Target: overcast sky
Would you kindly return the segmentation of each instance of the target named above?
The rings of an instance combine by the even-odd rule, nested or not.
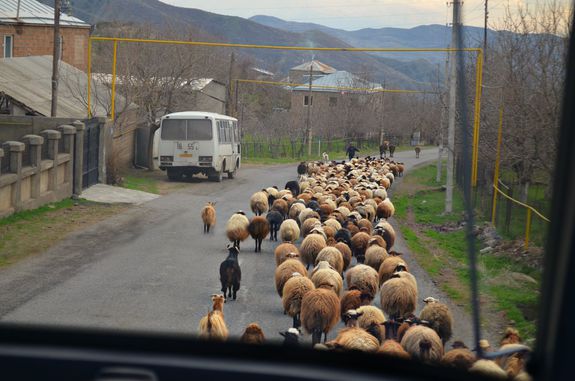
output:
[[[353,30],[369,27],[373,28],[392,27],[408,28],[419,25],[430,24],[445,24],[447,20],[451,18],[451,9],[446,6],[447,0],[160,0],[166,3],[184,7],[197,8],[215,13],[238,16],[248,18],[254,15],[269,15],[292,21],[311,22],[342,29]],[[464,24],[469,25],[483,26],[484,0],[465,0],[463,7]],[[512,10],[516,8],[518,3],[532,3],[537,0],[489,0],[490,25],[497,26],[499,20],[504,14],[506,5],[509,3]],[[567,2],[570,0],[557,0],[561,2]]]

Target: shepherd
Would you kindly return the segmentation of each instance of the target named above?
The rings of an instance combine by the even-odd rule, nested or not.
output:
[[[357,152],[361,151],[350,143],[346,150],[346,154],[348,155],[349,160],[353,159],[355,156],[356,152]]]
[[[379,149],[380,155],[380,159],[382,159],[386,158],[387,154],[387,150],[390,148],[389,141],[384,141],[383,144],[380,145]]]

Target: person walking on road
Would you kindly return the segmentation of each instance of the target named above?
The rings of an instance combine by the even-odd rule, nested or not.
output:
[[[361,151],[350,143],[346,150],[346,154],[348,155],[349,160],[353,159],[355,156],[356,152],[357,152]]]

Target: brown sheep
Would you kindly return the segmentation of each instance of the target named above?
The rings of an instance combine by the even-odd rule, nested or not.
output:
[[[440,338],[435,331],[430,328],[420,325],[415,325],[408,329],[401,341],[401,346],[413,357],[425,363],[436,363],[440,362],[444,354],[443,345]]]
[[[216,223],[216,217],[215,202],[209,202],[202,208],[201,212],[201,216],[203,223],[204,233],[209,233],[211,226],[214,226]]]
[[[370,236],[371,234],[373,229],[373,225],[372,224],[368,219],[364,218],[363,218],[358,221],[358,227],[361,229],[367,229],[367,232]]]
[[[301,322],[306,332],[312,334],[312,341],[314,345],[321,341],[321,334],[324,333],[324,343],[327,339],[327,333],[338,323],[340,314],[340,306],[339,299],[333,291],[324,289],[316,289],[308,292],[303,296],[301,307]]]
[[[343,314],[350,310],[356,310],[362,306],[369,305],[372,299],[368,293],[362,292],[359,290],[355,289],[345,291],[342,296],[340,302],[340,310],[342,314]]]
[[[389,198],[385,198],[382,202],[378,204],[377,209],[377,218],[379,219],[383,219],[381,218],[387,219],[393,216],[395,212],[395,209],[393,204]]]
[[[320,220],[314,217],[310,217],[305,220],[302,224],[301,229],[302,237],[307,237],[316,226],[321,224]]]
[[[313,282],[303,274],[293,273],[292,275],[284,285],[283,290],[282,302],[285,313],[286,313],[293,318],[293,328],[299,328],[301,325],[300,317],[301,307],[301,302],[305,294],[309,291],[315,289]]]
[[[265,217],[261,216],[253,217],[248,226],[248,231],[251,236],[255,242],[255,252],[261,252],[261,247],[262,241],[266,238],[270,231],[270,225],[268,221]]]
[[[329,289],[335,292],[339,296],[343,288],[343,280],[338,272],[332,268],[330,264],[326,261],[321,261],[314,269],[311,276],[311,279],[317,289],[322,288]]]
[[[340,331],[335,339],[325,344],[329,347],[332,347],[355,351],[370,352],[375,353],[379,348],[379,343],[377,339],[363,329],[356,327],[348,327],[350,328],[345,328]]]
[[[420,313],[419,318],[428,322],[430,328],[434,329],[441,339],[444,345],[451,338],[452,334],[453,318],[449,308],[438,300],[432,297],[424,298],[426,305]]]
[[[223,305],[225,301],[224,295],[218,294],[214,294],[212,297],[213,306],[212,307],[212,311],[208,311],[208,314],[201,319],[199,325],[199,337],[201,338],[219,341],[226,341],[229,335],[227,326],[224,319],[223,310]]]
[[[294,243],[299,239],[300,233],[300,229],[296,221],[292,219],[287,219],[282,222],[280,229],[280,237],[283,242],[289,242]]]
[[[365,253],[369,241],[371,237],[369,234],[365,232],[359,232],[352,236],[351,243],[352,254],[356,257],[359,263],[364,263]]]
[[[267,212],[269,207],[268,200],[268,194],[265,190],[254,193],[250,198],[250,207],[253,213],[259,216]]]
[[[379,283],[380,286],[386,281],[391,278],[394,273],[400,271],[408,271],[408,267],[402,257],[396,256],[390,256],[384,260],[380,266],[378,273]]]
[[[502,339],[500,343],[500,347],[501,346],[508,344],[517,344],[522,342],[522,340],[517,330],[511,327],[507,327],[505,331],[504,337]]]
[[[498,350],[504,352],[510,350],[515,352],[510,354],[509,354],[498,357],[495,361],[503,370],[507,372],[509,378],[512,379],[517,376],[520,372],[524,370],[525,364],[528,356],[530,352],[530,348],[524,345],[517,343],[513,343],[509,344],[504,344]]]
[[[300,246],[300,254],[303,262],[308,269],[310,265],[314,265],[317,256],[321,250],[327,246],[326,241],[322,235],[316,234],[311,234],[304,238]]]
[[[335,230],[332,226],[326,225],[322,227],[324,228],[323,229],[325,234],[328,239],[330,238],[334,238],[336,233],[336,228]]]
[[[334,247],[338,249],[341,253],[343,258],[344,265],[343,270],[344,268],[344,271],[348,269],[351,262],[352,256],[351,250],[347,244],[343,242],[337,242]]]
[[[288,215],[289,218],[294,220],[298,220],[298,219],[300,212],[306,208],[304,204],[300,202],[296,202],[291,205],[289,210]],[[298,198],[299,200],[299,195]]]
[[[406,352],[401,345],[397,341],[393,340],[385,340],[380,347],[377,353],[382,354],[388,356],[400,358],[405,359],[410,359],[411,357],[408,352]]]
[[[380,303],[385,314],[392,319],[404,318],[413,314],[417,305],[417,285],[414,277],[410,274],[406,272],[398,272],[393,275],[392,278],[383,283],[380,292]]]
[[[283,295],[283,289],[285,284],[291,277],[295,273],[299,273],[303,275],[307,274],[305,267],[298,259],[288,258],[276,268],[275,273],[275,281],[276,289],[280,297],[284,296]]]
[[[493,379],[497,379],[504,380],[508,379],[508,375],[498,364],[493,361],[489,360],[480,359],[475,362],[471,368],[469,368],[469,372],[489,377]]]
[[[278,266],[288,258],[288,254],[292,253],[297,254],[296,258],[299,258],[300,252],[299,254],[299,249],[294,245],[291,243],[286,243],[288,242],[278,245],[274,251],[275,258],[276,262],[276,266]]]
[[[467,370],[476,362],[476,355],[467,348],[455,348],[445,353],[440,363],[444,366],[455,368],[463,370]]]
[[[343,260],[343,256],[339,250],[334,247],[326,246],[319,252],[316,258],[315,264],[317,265],[320,261],[327,261],[339,274],[343,274],[343,268],[344,264]]]
[[[357,321],[357,325],[362,328],[369,332],[382,341],[386,337],[385,332],[385,328],[384,324],[386,321],[383,311],[377,307],[369,305],[365,305],[367,306],[362,306],[356,309],[357,313],[360,315]]]
[[[263,331],[260,326],[256,323],[250,323],[246,328],[240,339],[240,343],[251,344],[263,344],[265,341],[265,337]]]
[[[289,209],[288,202],[285,200],[280,198],[280,199],[275,200],[272,205],[271,210],[275,210],[281,213],[284,218],[287,216]]]
[[[394,229],[390,223],[382,219],[374,228],[374,233],[381,236],[387,244],[386,251],[387,249],[388,253],[393,246],[395,242],[396,233]]]
[[[248,228],[249,224],[249,220],[248,219],[243,211],[238,211],[230,217],[226,225],[226,234],[228,238],[236,247],[240,248],[240,242],[248,238],[249,234]]]
[[[324,223],[325,226],[329,226],[336,230],[337,231],[341,229],[341,224],[337,219],[333,218],[328,218]]]
[[[380,267],[383,262],[388,256],[388,254],[385,248],[376,244],[376,240],[372,238],[368,247],[365,253],[365,264],[373,268],[378,271]]]
[[[357,289],[369,295],[371,300],[374,299],[378,289],[378,283],[377,272],[372,268],[366,265],[359,264],[353,267],[347,271],[346,276],[346,280],[348,289]]]

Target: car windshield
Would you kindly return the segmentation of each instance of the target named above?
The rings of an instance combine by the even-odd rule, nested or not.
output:
[[[540,294],[553,195],[573,3],[566,0],[498,1],[323,1],[171,0],[134,2],[126,13],[122,2],[64,1],[53,77],[53,61],[42,34],[54,34],[52,1],[27,0],[43,14],[27,14],[15,25],[20,1],[0,2],[0,40],[4,54],[0,60],[0,322],[175,333],[208,340],[297,345],[327,351],[359,350],[503,376],[513,379],[525,377],[527,357],[537,346],[537,325],[545,306]],[[515,352],[508,358],[498,353],[513,344]]]

